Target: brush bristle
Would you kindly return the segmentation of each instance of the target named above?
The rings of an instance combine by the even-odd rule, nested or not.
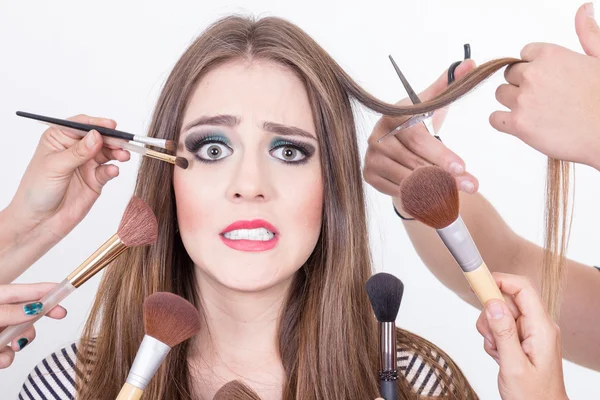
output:
[[[375,315],[378,321],[383,322],[395,322],[399,309],[403,294],[404,287],[402,282],[396,276],[386,273],[377,273],[369,278],[366,283],[366,289]]]
[[[183,298],[172,293],[166,292],[157,292],[145,298],[144,305],[144,324],[146,334],[166,344],[171,347],[173,347],[186,340],[198,333],[200,329],[200,317],[197,309],[193,305]]]
[[[158,234],[158,226],[156,216],[150,207],[139,197],[133,196],[127,206],[124,213],[118,229],[118,236],[124,244],[130,247],[148,245],[156,242]]]
[[[166,150],[171,151],[173,152],[177,150],[177,146],[175,141],[171,140],[166,140],[165,142],[165,146]]]
[[[189,162],[186,158],[182,157],[176,157],[176,159],[175,161],[177,166],[183,169],[187,169],[189,165]]]
[[[441,229],[446,227],[456,221],[459,215],[459,195],[457,186],[453,176],[441,168],[434,166],[427,166],[415,170],[400,184],[400,189],[402,205],[405,211],[419,221],[427,225],[436,229]]]
[[[217,392],[213,398],[213,400],[260,400],[260,397],[251,389],[246,385],[238,380],[234,380],[229,382],[220,388]]]

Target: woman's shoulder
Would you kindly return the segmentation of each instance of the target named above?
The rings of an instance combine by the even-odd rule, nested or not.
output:
[[[414,350],[407,347],[397,347],[397,363],[398,371],[406,380],[414,392],[422,396],[436,397],[445,396],[453,388],[447,388],[444,382],[451,382],[452,378],[450,368],[441,355],[434,352],[429,356],[425,357]],[[442,379],[442,373],[446,375]]]
[[[79,348],[79,343],[75,342],[68,345],[51,354],[44,359],[32,370],[23,383],[18,399],[21,400],[53,400],[74,399],[76,392],[76,379],[82,376],[76,365]]]

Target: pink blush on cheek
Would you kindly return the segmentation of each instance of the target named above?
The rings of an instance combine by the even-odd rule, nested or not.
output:
[[[194,191],[189,189],[186,178],[176,173],[175,173],[173,182],[176,201],[178,228],[183,232],[188,232],[193,231],[199,227],[203,218],[199,210],[198,198]]]

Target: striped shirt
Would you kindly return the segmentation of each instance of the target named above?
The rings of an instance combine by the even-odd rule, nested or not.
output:
[[[76,390],[75,385],[76,376],[81,376],[81,372],[75,367],[78,348],[75,343],[52,354],[39,363],[27,377],[18,396],[18,400],[52,400],[75,399]],[[441,380],[430,364],[426,363],[418,354],[406,349],[398,349],[397,356],[399,371],[410,384],[415,393],[425,396],[437,397],[446,394],[448,390],[441,384]],[[441,356],[434,356],[444,371],[450,374],[449,367]]]

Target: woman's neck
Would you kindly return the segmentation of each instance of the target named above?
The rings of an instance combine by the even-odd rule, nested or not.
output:
[[[202,393],[202,398],[212,399],[216,391],[224,384],[235,379],[241,380],[257,391],[263,399],[277,399],[281,397],[284,372],[278,349],[278,323],[291,281],[279,285],[260,292],[240,292],[224,287],[212,278],[198,271],[198,285],[201,306],[204,314],[206,326],[194,341],[193,349],[190,355],[190,363],[192,371],[197,371],[199,378],[199,389]]]

